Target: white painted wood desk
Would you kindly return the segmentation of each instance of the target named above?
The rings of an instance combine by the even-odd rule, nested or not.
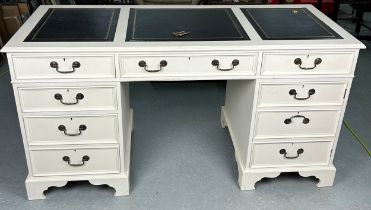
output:
[[[189,8],[231,8],[251,40],[232,41],[142,42],[125,42],[130,8],[138,8],[138,6],[103,6],[107,8],[120,8],[120,12],[114,40],[110,42],[23,42],[27,36],[49,8],[96,8],[96,6],[41,6],[7,44],[2,51],[7,53],[29,173],[25,183],[29,200],[45,198],[43,192],[51,186],[64,186],[68,181],[89,180],[93,185],[107,184],[116,190],[115,196],[129,195],[130,150],[133,113],[130,107],[128,90],[130,81],[228,80],[225,104],[221,109],[221,125],[228,128],[234,147],[239,173],[238,181],[242,190],[253,190],[256,182],[265,177],[275,178],[282,172],[298,172],[302,176],[316,176],[319,180],[318,187],[332,186],[336,170],[333,164],[333,159],[357,61],[358,53],[365,46],[311,5],[258,6],[185,6]],[[263,40],[255,30],[240,9],[255,7],[307,8],[344,39],[306,40]],[[157,72],[148,72],[137,63],[144,61],[149,69],[157,69],[163,59],[168,63]],[[220,69],[233,67],[231,71],[222,71],[211,64],[217,58]],[[143,6],[139,8],[178,8],[178,6]],[[239,65],[232,66],[231,62],[237,58]],[[319,64],[315,59],[322,59]]]

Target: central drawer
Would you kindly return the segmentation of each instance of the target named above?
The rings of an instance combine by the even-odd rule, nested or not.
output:
[[[148,56],[142,57],[122,56],[120,59],[120,65],[122,76],[135,77],[133,76],[144,77],[166,76],[179,75],[185,75],[183,76],[194,75],[254,75],[256,70],[257,60],[257,54],[250,54],[246,55],[227,55],[205,56],[193,56],[189,57],[181,56]]]
[[[322,136],[324,137],[335,136],[337,128],[339,122],[340,112],[339,110],[313,110],[309,111],[266,111],[258,112],[256,121],[255,134],[255,138],[273,138],[296,137],[317,137]]]
[[[66,111],[105,110],[117,110],[117,103],[116,88],[114,87],[101,86],[97,87],[74,87],[64,86],[62,87],[40,87],[30,88],[26,87],[18,88],[18,95],[19,93],[21,107],[23,112],[55,111]]]
[[[84,56],[78,55],[58,55],[48,56],[42,55],[36,56],[29,55],[25,56],[13,56],[12,59],[16,79],[49,79],[53,78],[58,79],[85,78],[115,78],[115,70],[114,55],[98,55],[100,56],[88,55]]]
[[[30,155],[34,176],[42,176],[65,175],[92,174],[96,174],[119,173],[120,169],[119,150],[116,148],[69,148],[57,149],[35,150],[30,150]]]
[[[24,119],[25,128],[27,139],[30,145],[45,144],[67,144],[90,143],[118,143],[118,122],[117,115],[107,115],[105,116],[49,116],[45,117],[33,116],[25,116]]]
[[[332,142],[306,142],[302,143],[277,143],[253,144],[253,150],[251,166],[252,168],[263,167],[270,167],[293,166],[320,165],[328,165],[331,153]]]

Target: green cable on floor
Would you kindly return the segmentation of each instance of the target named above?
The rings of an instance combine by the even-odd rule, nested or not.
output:
[[[362,146],[368,154],[370,157],[371,155],[371,153],[368,148],[366,144],[363,140],[350,126],[348,122],[344,119],[343,122],[348,131],[352,134],[352,135]]]

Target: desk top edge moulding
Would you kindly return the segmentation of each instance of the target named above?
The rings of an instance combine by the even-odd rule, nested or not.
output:
[[[116,196],[129,195],[129,187],[131,136],[133,125],[133,111],[130,107],[129,86],[134,81],[227,80],[225,104],[221,109],[221,126],[228,129],[234,147],[239,176],[238,180],[241,190],[255,190],[255,183],[265,177],[273,178],[284,172],[298,172],[302,177],[315,176],[319,181],[317,187],[332,186],[335,178],[334,156],[356,66],[359,50],[366,48],[363,44],[311,5],[260,5],[244,6],[240,5],[154,6],[76,6],[56,5],[52,6],[40,6],[28,20],[2,49],[7,55],[23,142],[27,161],[28,175],[26,182],[27,195],[30,200],[45,198],[44,191],[53,186],[62,187],[69,181],[87,180],[94,185],[106,184],[114,188]]]

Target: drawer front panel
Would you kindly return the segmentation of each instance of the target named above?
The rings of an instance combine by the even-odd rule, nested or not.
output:
[[[19,88],[18,91],[21,103],[22,111],[27,112],[50,111],[69,111],[92,110],[116,110],[117,108],[116,91],[115,87],[57,87],[55,88]]]
[[[231,75],[236,74],[241,75],[239,74],[246,75],[255,75],[257,63],[257,55],[231,56],[199,56],[191,57],[192,64],[192,68],[189,70],[195,72],[207,74],[217,75],[221,74],[222,75]]]
[[[264,167],[296,166],[317,165],[328,165],[331,153],[332,142],[307,142],[303,143],[276,143],[258,144],[254,144],[253,149],[251,168]]]
[[[31,57],[13,57],[13,66],[15,71],[15,75],[17,79],[44,79],[55,78],[59,79],[68,78],[115,78],[115,73],[114,56],[108,55],[110,56],[65,56]]]
[[[335,135],[339,120],[340,112],[339,110],[316,110],[312,111],[276,111],[258,112],[256,125],[255,132],[255,138],[272,138],[295,137],[304,137],[333,136]]]
[[[152,56],[153,57],[147,56],[149,57],[122,57],[120,60],[121,65],[120,65],[122,76],[141,76],[147,77],[145,76],[152,77],[158,75],[169,75],[176,74],[187,73],[189,68],[189,57],[166,57],[158,56],[160,57]]]
[[[346,83],[296,83],[290,84],[284,83],[286,84],[261,84],[259,94],[259,107],[274,106],[295,106],[322,105],[342,105],[347,86]]]
[[[296,53],[288,54],[284,53],[280,54],[270,53],[264,53],[263,56],[262,75],[289,75],[324,74],[347,74],[351,73],[354,55],[352,52],[345,52],[343,53],[310,53],[304,54]]]
[[[35,144],[54,144],[58,143],[61,144],[94,143],[117,143],[118,137],[118,120],[116,115],[110,115],[106,116],[80,116],[50,117],[34,117],[30,116],[24,117],[24,121],[27,138],[30,145]]]
[[[256,70],[257,60],[257,55],[251,54],[252,55],[226,56],[204,56],[182,57],[157,57],[153,56],[145,57],[121,57],[121,71],[123,76],[152,76],[157,75],[161,76],[174,75],[226,75],[240,74],[245,75],[254,75]]]
[[[33,170],[35,176],[61,175],[84,174],[94,174],[115,173],[119,173],[120,169],[119,160],[119,153],[118,148],[80,149],[76,149],[73,148],[69,149],[59,149],[37,150],[31,150],[30,154]]]

